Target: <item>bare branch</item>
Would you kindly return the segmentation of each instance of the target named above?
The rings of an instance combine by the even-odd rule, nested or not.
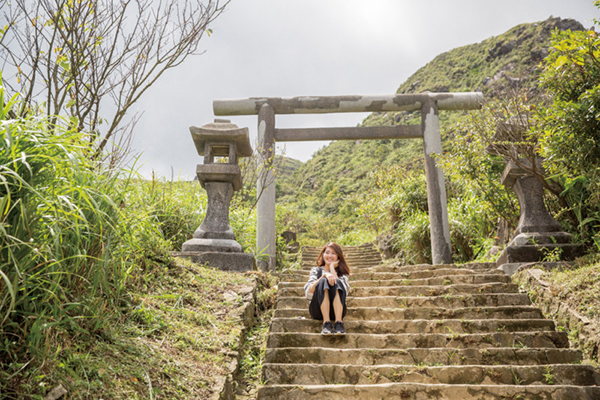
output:
[[[124,143],[129,143],[136,116],[129,116],[129,110],[141,97],[167,70],[177,67],[191,55],[198,54],[199,42],[211,24],[224,10],[230,0],[81,0],[76,2],[65,0],[14,0],[3,7],[2,23],[10,26],[0,41],[0,61],[9,73],[5,73],[6,86],[10,91],[22,93],[26,104],[36,107],[43,104],[49,114],[66,114],[77,119],[79,129],[89,131],[94,157],[99,158],[111,142],[122,149]],[[100,120],[106,120],[108,124],[101,126]],[[28,113],[25,107],[20,113]]]

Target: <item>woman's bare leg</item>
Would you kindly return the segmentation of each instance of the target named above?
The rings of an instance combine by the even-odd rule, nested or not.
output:
[[[335,316],[335,322],[341,322],[343,317],[343,305],[340,298],[339,292],[340,291],[336,290],[336,294],[334,299],[333,301],[333,305]]]
[[[329,293],[329,289],[325,289],[324,292],[324,298],[322,302],[320,307],[323,317],[323,322],[331,321],[330,320],[330,306]],[[334,300],[334,304],[335,306],[335,302]]]

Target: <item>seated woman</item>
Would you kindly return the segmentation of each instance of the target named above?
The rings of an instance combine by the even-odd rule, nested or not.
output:
[[[321,333],[326,336],[333,333],[340,334],[346,334],[342,320],[347,313],[346,301],[346,297],[350,289],[348,282],[348,278],[350,274],[350,270],[346,262],[341,247],[337,244],[332,242],[325,245],[316,260],[317,267],[311,269],[308,281],[304,287],[306,297],[310,300],[309,311],[312,318],[318,320],[324,320]],[[332,314],[335,318],[334,326],[332,326],[331,319]]]

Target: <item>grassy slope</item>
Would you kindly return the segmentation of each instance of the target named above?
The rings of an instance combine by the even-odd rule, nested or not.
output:
[[[239,336],[243,326],[235,311],[240,306],[241,298],[235,294],[241,287],[251,285],[254,279],[251,275],[228,273],[176,260],[172,265],[157,268],[140,279],[131,293],[133,304],[137,304],[131,315],[103,328],[96,337],[72,337],[72,341],[63,343],[56,351],[56,364],[52,363],[41,371],[45,372],[34,377],[24,376],[16,392],[4,391],[1,398],[36,398],[35,394],[42,395],[60,383],[67,390],[69,399],[138,399],[161,398],[176,399],[207,398],[211,395],[217,379],[225,374],[229,351],[239,351]]]
[[[533,303],[542,309],[546,317],[554,319],[557,323],[558,329],[568,332],[572,345],[579,347],[592,364],[600,368],[598,349],[597,347],[600,339],[597,334],[598,327],[600,327],[600,288],[598,284],[600,277],[600,263],[597,259],[583,260],[571,268],[551,270],[545,270],[540,278],[548,287],[533,283],[526,271],[519,272],[513,276],[513,281],[519,284],[522,290],[528,291]],[[579,315],[582,320],[579,320],[566,310],[567,307]]]

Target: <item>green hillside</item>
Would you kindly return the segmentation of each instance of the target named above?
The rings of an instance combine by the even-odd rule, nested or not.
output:
[[[538,81],[541,60],[548,54],[552,31],[557,30],[584,30],[579,22],[570,19],[550,18],[542,22],[518,25],[501,35],[473,44],[451,50],[438,56],[415,73],[399,86],[396,93],[482,91],[487,101],[519,90],[533,96],[539,92]],[[420,170],[422,166],[422,142],[418,140],[384,140],[358,141],[336,141],[319,150],[289,178],[280,179],[278,185],[278,204],[299,211],[311,211],[325,217],[344,216],[338,224],[346,224],[346,230],[357,230],[357,225],[353,219],[355,205],[351,200],[355,194],[369,190],[370,182],[367,178],[372,171],[393,166],[403,166],[410,170]],[[420,114],[416,112],[375,112],[362,121],[363,126],[384,125],[420,124]],[[440,116],[442,136],[448,135],[457,121],[467,112],[442,112]]]

